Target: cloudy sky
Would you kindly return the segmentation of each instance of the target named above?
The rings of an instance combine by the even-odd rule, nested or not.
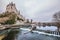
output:
[[[52,16],[55,12],[60,11],[60,0],[0,0],[0,12],[6,11],[5,10],[6,5],[10,2],[14,2],[15,3],[18,10],[20,10],[21,13],[25,18],[32,19],[35,21],[46,22],[47,22],[52,20]]]

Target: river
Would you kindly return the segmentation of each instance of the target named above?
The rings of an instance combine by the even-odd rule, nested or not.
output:
[[[27,30],[17,29],[13,29],[8,33],[6,37],[1,40],[60,40],[60,37],[51,36],[40,34],[36,32],[32,32],[34,33],[28,31],[28,29],[24,28]]]

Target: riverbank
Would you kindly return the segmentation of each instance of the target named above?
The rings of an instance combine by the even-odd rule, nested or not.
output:
[[[0,35],[0,40],[1,40],[7,36],[5,35]]]
[[[26,30],[23,29],[23,31],[20,27],[20,29],[11,29],[6,36],[2,39],[0,40],[60,40],[60,37],[52,36],[44,35],[39,33],[39,31],[37,32],[32,31],[34,32],[32,33],[27,30],[27,28],[25,28]],[[23,34],[27,32],[28,32],[27,34]]]
[[[15,29],[11,29],[11,30],[7,35],[7,36],[2,39],[5,40],[15,40],[15,38],[17,34],[19,31],[20,30]]]

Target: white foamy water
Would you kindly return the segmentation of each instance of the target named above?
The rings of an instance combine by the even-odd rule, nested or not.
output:
[[[22,30],[26,30],[30,31],[30,29],[26,28],[19,28]]]
[[[42,34],[52,36],[60,37],[60,35],[52,34],[47,33],[38,31],[32,31],[38,33],[38,34]],[[28,28],[19,28],[22,30],[30,31],[30,29]]]
[[[47,27],[39,26],[41,27],[37,26],[37,29],[42,30],[48,30],[53,31],[57,30],[57,27],[55,26],[49,26],[51,27],[45,26]]]

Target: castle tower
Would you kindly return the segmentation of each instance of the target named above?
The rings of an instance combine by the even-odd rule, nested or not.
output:
[[[21,12],[17,10],[15,4],[12,2],[10,3],[6,6],[6,12],[12,12],[16,13],[16,14],[19,18],[24,20],[25,18],[19,13]]]
[[[18,12],[14,3],[13,2],[9,3],[6,7],[6,11],[9,12],[13,12],[17,13]]]

